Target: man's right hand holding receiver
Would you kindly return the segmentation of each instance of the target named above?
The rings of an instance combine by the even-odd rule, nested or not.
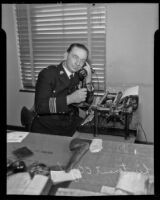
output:
[[[67,96],[67,105],[74,103],[80,103],[86,100],[87,94],[87,89],[86,88],[82,88],[78,90],[77,90],[71,94]]]

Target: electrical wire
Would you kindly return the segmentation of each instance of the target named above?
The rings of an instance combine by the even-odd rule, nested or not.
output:
[[[147,142],[148,142],[146,134],[140,122],[137,124],[140,125],[141,129],[144,134],[146,141]]]
[[[97,91],[99,91],[99,80],[98,76],[96,72],[96,71],[95,69],[93,73],[96,75],[96,76],[98,87]]]
[[[91,68],[93,74],[95,74],[97,81],[98,89],[97,87],[98,91],[97,89],[97,93],[98,95],[99,87],[99,81],[98,76],[95,69]],[[95,115],[95,113],[93,119],[89,122],[87,122],[89,126],[89,129],[92,130],[93,123]],[[95,87],[93,83],[94,89]],[[92,65],[92,67],[93,67],[93,66]],[[93,112],[94,112],[94,111],[93,110]],[[91,114],[91,113],[90,112],[90,114]]]

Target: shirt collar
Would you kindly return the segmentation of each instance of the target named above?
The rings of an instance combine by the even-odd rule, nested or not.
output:
[[[62,65],[68,77],[71,78],[69,77],[73,74],[74,77],[74,73],[72,73],[66,68],[64,64]]]

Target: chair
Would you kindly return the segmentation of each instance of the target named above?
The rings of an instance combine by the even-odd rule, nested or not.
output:
[[[26,108],[28,107],[23,106],[21,110],[21,122],[22,126],[24,126],[27,131],[30,131],[31,129],[32,122],[36,115],[36,112],[34,110],[34,106],[30,109]]]

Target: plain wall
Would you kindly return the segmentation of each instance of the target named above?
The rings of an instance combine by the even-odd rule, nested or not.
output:
[[[147,140],[152,142],[154,139],[154,72],[154,36],[155,32],[158,28],[158,4],[148,4],[143,3],[133,4],[118,3],[116,4],[109,4],[107,11],[107,43],[106,47],[107,57],[107,61],[106,78],[108,86],[126,88],[132,86],[139,85],[139,104],[138,117],[140,122],[143,127],[139,126],[138,140],[146,141],[145,140],[144,130],[146,134]]]
[[[153,101],[153,86],[154,57],[154,34],[158,27],[158,4],[118,4],[111,4],[107,4],[107,39],[106,52],[107,56],[106,73],[107,86],[120,87],[118,86],[129,87],[133,85],[140,85],[140,90],[139,119],[146,133],[148,141],[153,142],[154,138],[154,125],[153,110],[154,106]],[[15,30],[15,24],[12,4],[2,4],[2,27],[5,31],[7,36],[7,125],[21,126],[20,117],[20,113],[22,106],[32,107],[34,100],[34,93],[20,92],[21,86],[19,65],[19,61],[17,57],[16,37]],[[144,134],[141,129],[138,135],[138,140],[145,141]]]
[[[7,125],[20,126],[21,126],[20,117],[20,113],[22,106],[32,107],[34,99],[34,94],[32,93],[20,92],[21,87],[20,72],[19,59],[18,61],[17,53],[15,25],[13,10],[13,5],[11,4],[2,4],[2,27],[5,32],[6,32],[7,42],[7,70],[7,121]]]

